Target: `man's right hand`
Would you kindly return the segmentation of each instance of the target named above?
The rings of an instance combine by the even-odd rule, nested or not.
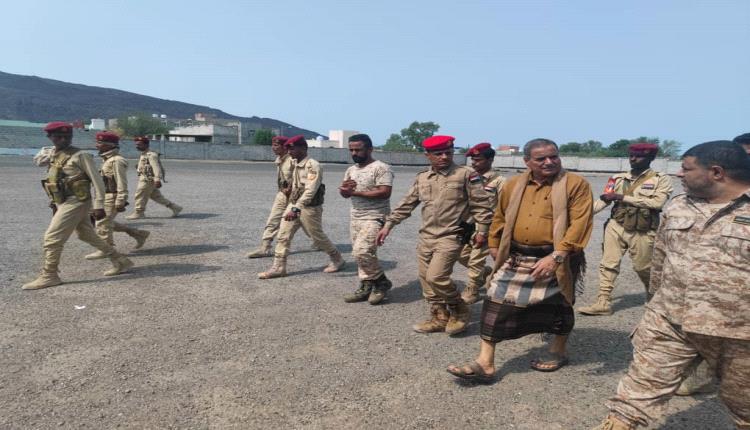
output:
[[[386,227],[383,227],[378,233],[376,240],[376,244],[379,246],[383,245],[390,232],[390,229]]]
[[[497,259],[498,252],[498,248],[491,248],[490,247],[489,252],[494,261],[498,260]]]
[[[155,180],[154,183],[155,188],[159,189],[160,188],[162,187],[162,184],[160,180]]]

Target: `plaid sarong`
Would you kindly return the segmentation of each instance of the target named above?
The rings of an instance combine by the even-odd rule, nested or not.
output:
[[[544,278],[535,278],[531,276],[532,266],[542,258],[533,256],[524,255],[513,252],[493,276],[486,295],[491,301],[503,304],[509,304],[520,307],[534,305],[562,292],[554,272]]]
[[[574,314],[573,309],[560,293],[532,306],[524,307],[519,307],[508,304],[497,303],[486,299],[483,304],[480,322],[480,336],[483,340],[494,343],[504,340],[515,339],[534,333],[548,333],[558,335],[567,335],[572,331],[574,324]]]

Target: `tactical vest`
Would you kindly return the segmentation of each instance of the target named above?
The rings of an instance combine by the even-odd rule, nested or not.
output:
[[[117,193],[117,183],[116,179],[114,175],[108,176],[104,174],[103,170],[99,170],[102,177],[104,183],[105,189],[105,193]]]
[[[138,176],[144,175],[149,179],[155,178],[155,174],[153,168],[150,163],[149,158],[143,153],[140,157],[144,159],[143,172],[137,172]],[[159,153],[154,151],[148,151],[153,152],[157,155],[157,160],[161,173],[161,177],[156,179],[165,180],[165,170],[161,162]]]
[[[80,151],[78,148],[69,147],[57,153],[51,158],[47,178],[42,180],[42,185],[51,200],[56,204],[60,204],[64,203],[67,197],[74,196],[80,201],[85,201],[91,198],[90,188],[91,182],[84,172],[70,177],[66,175],[63,169],[75,154]]]
[[[661,210],[637,207],[619,200],[612,209],[611,218],[621,225],[626,232],[646,232],[658,229]],[[656,176],[656,172],[653,171],[635,181],[622,195],[632,195],[635,189],[648,180]]]

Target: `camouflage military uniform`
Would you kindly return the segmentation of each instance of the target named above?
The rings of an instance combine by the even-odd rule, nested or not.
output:
[[[485,190],[480,175],[469,168],[452,163],[449,167],[440,171],[430,169],[419,173],[414,183],[408,193],[386,219],[386,228],[391,229],[409,217],[414,209],[421,203],[422,221],[417,249],[419,279],[424,298],[431,304],[432,320],[413,327],[420,332],[449,330],[455,315],[461,315],[460,323],[469,312],[459,294],[451,278],[452,271],[463,247],[461,240],[462,232],[461,221],[471,216],[475,220],[477,232],[487,233],[492,219],[492,208],[490,204],[490,197]]]
[[[715,205],[684,195],[677,196],[666,206],[655,244],[650,288],[655,297],[646,305],[647,311],[633,335],[634,357],[627,373],[620,381],[616,395],[607,404],[614,416],[629,423],[646,425],[663,413],[666,403],[680,384],[685,372],[697,356],[704,357],[720,379],[719,397],[727,406],[738,428],[750,430],[750,290],[748,284],[750,271],[750,189],[744,195],[727,204]]]
[[[130,219],[137,219],[143,217],[149,198],[173,211],[173,216],[177,216],[181,212],[182,208],[164,197],[161,192],[156,186],[155,182],[163,180],[164,174],[159,157],[161,156],[158,152],[147,149],[141,153],[137,167],[137,172],[139,179],[138,185],[134,196],[135,208],[135,212],[127,217]]]
[[[463,300],[470,304],[478,301],[478,290],[484,286],[487,276],[492,272],[492,268],[485,264],[487,256],[489,255],[489,249],[487,245],[477,248],[470,243],[464,245],[459,256],[458,262],[468,269],[468,282],[462,294]],[[494,212],[501,191],[506,179],[502,175],[492,170],[490,170],[481,175],[485,190],[489,195],[489,204]],[[474,222],[470,220],[467,222]]]
[[[671,179],[668,175],[648,169],[636,177],[629,172],[615,175],[615,193],[624,195],[622,202],[616,202],[611,217],[606,224],[603,241],[603,251],[599,269],[599,292],[596,304],[577,309],[580,313],[592,315],[611,314],[611,296],[616,278],[619,275],[621,260],[625,252],[629,253],[634,270],[644,285],[645,291],[648,291],[652,252],[659,214],[673,190]],[[616,214],[628,208],[637,208],[649,214],[649,218],[653,221],[650,226],[638,227],[622,221]],[[594,213],[598,213],[610,204],[598,199],[594,203]]]
[[[102,178],[105,186],[105,191],[104,208],[106,213],[106,217],[96,222],[96,230],[98,235],[110,245],[114,245],[113,235],[113,231],[124,232],[138,241],[136,248],[140,247],[148,236],[149,232],[144,230],[140,230],[114,221],[118,213],[117,208],[124,208],[127,204],[128,195],[127,180],[127,162],[119,153],[119,148],[115,148],[100,155],[104,160],[100,172]]]

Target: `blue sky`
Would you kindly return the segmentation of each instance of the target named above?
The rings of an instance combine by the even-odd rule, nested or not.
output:
[[[685,148],[704,141],[727,138],[750,131],[750,0],[721,1],[461,1],[143,1],[28,1],[2,5],[0,70],[117,89],[215,107],[236,115],[271,117],[324,133],[331,129],[352,129],[369,133],[378,144],[414,120],[439,122],[442,133],[456,136],[459,146],[488,141],[498,144],[520,144],[534,137],[548,137],[560,143],[596,139],[608,144],[618,139],[645,135],[680,140]]]

